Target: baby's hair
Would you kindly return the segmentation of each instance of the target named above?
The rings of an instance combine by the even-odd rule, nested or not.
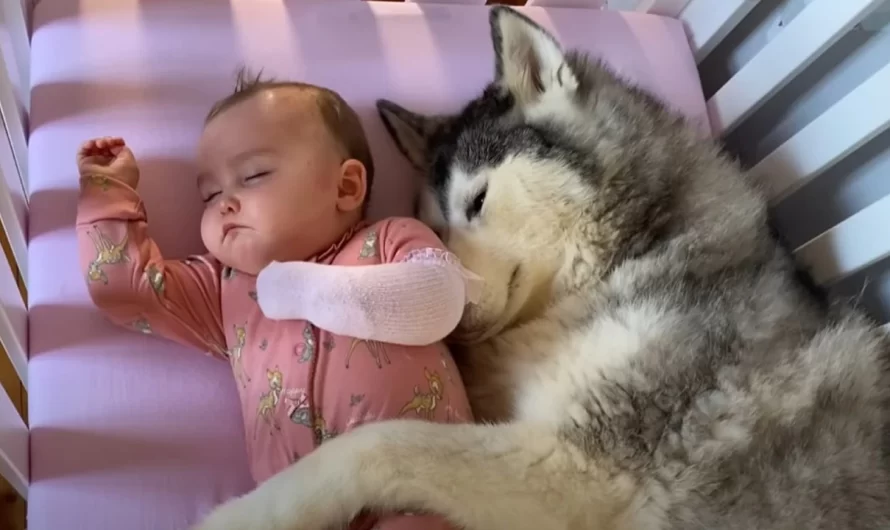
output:
[[[245,66],[237,71],[235,88],[232,94],[214,103],[205,119],[205,124],[229,108],[263,91],[281,88],[291,88],[306,91],[314,96],[323,120],[330,133],[345,151],[347,156],[361,162],[366,169],[367,191],[365,205],[367,205],[374,178],[374,165],[369,145],[363,128],[357,114],[337,92],[324,87],[296,81],[281,81],[271,78],[262,78],[262,71],[253,75]]]

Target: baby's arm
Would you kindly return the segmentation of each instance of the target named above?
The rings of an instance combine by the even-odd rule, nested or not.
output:
[[[164,260],[157,246],[147,233],[147,219],[144,206],[135,189],[138,182],[138,168],[131,152],[120,139],[111,138],[86,142],[78,155],[81,188],[76,225],[80,262],[92,300],[112,322],[137,331],[156,334],[186,345],[194,346],[218,356],[225,356],[225,341],[221,320],[218,263],[202,257],[183,261]]]
[[[261,272],[257,280],[258,302],[265,315],[274,319],[303,319],[334,333],[369,340],[406,345],[426,345],[443,339],[458,325],[467,301],[472,301],[476,277],[461,267],[456,258],[445,250],[441,242],[431,230],[417,221],[400,219],[388,222],[380,235],[383,264],[364,266],[339,266],[300,262],[273,263]]]

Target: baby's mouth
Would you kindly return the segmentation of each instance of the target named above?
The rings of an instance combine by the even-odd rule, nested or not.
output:
[[[225,223],[222,228],[222,239],[224,239],[234,230],[244,228],[244,226],[239,224],[231,223]]]

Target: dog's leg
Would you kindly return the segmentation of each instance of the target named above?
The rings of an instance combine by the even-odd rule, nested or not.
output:
[[[617,515],[624,510],[635,492],[633,480],[594,467],[578,451],[547,430],[524,424],[485,425],[450,425],[408,420],[396,420],[367,425],[331,440],[251,493],[219,507],[197,530],[323,530],[344,525],[364,508],[382,511],[424,511],[445,516],[456,525],[470,530],[613,529]]]

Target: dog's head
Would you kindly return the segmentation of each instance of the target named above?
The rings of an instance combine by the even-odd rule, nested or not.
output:
[[[403,154],[428,177],[419,204],[419,218],[437,230],[466,267],[487,280],[481,301],[467,310],[456,335],[469,341],[487,338],[518,322],[535,316],[563,293],[593,285],[617,259],[645,241],[657,223],[663,192],[659,176],[630,174],[629,156],[638,156],[623,147],[631,128],[647,127],[645,108],[655,101],[620,84],[607,70],[574,52],[565,53],[552,35],[515,10],[495,7],[491,11],[491,28],[496,59],[495,80],[457,115],[421,116],[384,99],[377,103],[381,117]]]

